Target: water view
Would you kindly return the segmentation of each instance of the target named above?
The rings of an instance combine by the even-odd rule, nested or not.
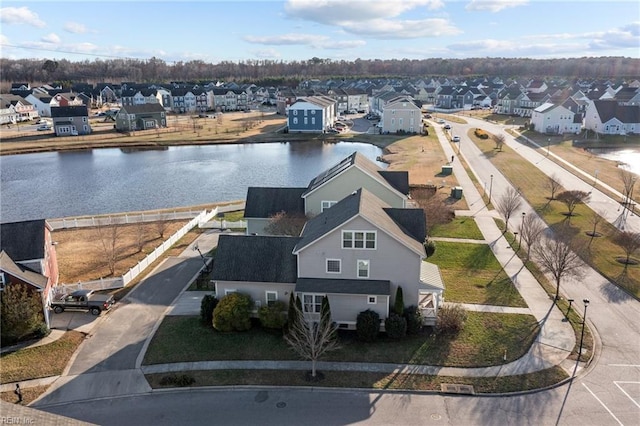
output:
[[[590,149],[589,151],[602,158],[618,162],[622,168],[624,168],[636,174],[640,175],[640,149]]]
[[[177,207],[244,199],[249,186],[305,187],[314,176],[356,151],[374,161],[383,152],[380,148],[364,143],[341,142],[336,144],[316,142],[281,143],[171,147],[165,150],[134,151],[117,149],[103,149],[63,153],[42,153],[0,157],[0,221],[5,222]]]

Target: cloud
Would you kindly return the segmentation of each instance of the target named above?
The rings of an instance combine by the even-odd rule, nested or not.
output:
[[[498,12],[504,9],[527,5],[529,2],[529,0],[471,0],[469,4],[465,8],[466,10],[471,11],[483,11]]]
[[[59,44],[61,40],[59,36],[58,37],[55,33],[51,33],[42,37],[41,36],[41,41],[47,43]]]
[[[433,19],[415,20],[394,20],[378,19],[363,23],[355,21],[343,23],[343,29],[348,32],[356,35],[369,37],[379,39],[408,39],[430,37],[437,37],[447,35],[454,35],[461,34],[462,31],[450,23],[447,19],[434,18]]]
[[[633,48],[637,50],[640,45],[640,22],[634,22],[623,27],[596,34],[592,36],[589,45],[592,49],[599,50],[617,48]]]
[[[274,36],[245,36],[244,40],[250,43],[278,46],[291,46],[298,45],[307,46],[318,49],[323,49],[342,50],[365,46],[366,42],[359,40],[333,40],[327,36],[310,34],[292,33]]]
[[[79,34],[83,34],[88,32],[88,31],[85,25],[80,23],[70,21],[70,22],[65,23],[64,28],[64,30],[70,33]]]
[[[4,24],[23,24],[30,25],[41,28],[46,26],[45,22],[41,20],[37,14],[33,12],[27,7],[22,7],[18,8],[14,7],[7,7],[3,8],[0,8],[0,21]]]
[[[281,58],[281,55],[277,50],[273,49],[260,49],[262,50],[257,50],[252,52],[253,56],[263,59],[276,59]]]

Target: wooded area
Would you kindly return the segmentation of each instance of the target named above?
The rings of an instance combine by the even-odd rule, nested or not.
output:
[[[300,80],[312,78],[340,78],[412,77],[416,78],[444,76],[451,77],[500,76],[504,78],[531,77],[556,77],[572,79],[617,78],[640,78],[640,59],[619,57],[543,59],[513,58],[482,58],[452,59],[434,58],[418,60],[401,59],[397,60],[368,60],[356,59],[352,61],[323,59],[317,57],[300,61],[249,60],[237,62],[208,63],[198,60],[172,63],[153,57],[147,60],[137,59],[115,59],[72,62],[66,59],[12,59],[0,58],[1,80],[3,84],[14,82],[27,82],[33,85],[54,82],[85,82],[94,84],[100,82],[119,83],[125,81],[143,82],[232,80],[238,82],[249,82],[261,85],[281,85],[296,86]]]

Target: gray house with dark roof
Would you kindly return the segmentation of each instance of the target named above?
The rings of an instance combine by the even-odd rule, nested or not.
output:
[[[640,134],[640,105],[629,105],[621,104],[614,100],[595,100],[590,102],[585,112],[584,127],[597,133],[604,134],[617,134],[621,135],[628,134]]]
[[[426,237],[426,222],[423,209],[393,208],[362,187],[306,223],[300,237],[238,236],[221,236],[216,255],[216,268],[212,275],[219,297],[234,291],[244,292],[263,303],[278,300],[288,302],[290,292],[294,291],[301,299],[304,311],[312,318],[319,315],[322,298],[328,296],[332,309],[332,318],[341,328],[354,329],[358,313],[368,309],[374,310],[383,318],[388,317],[398,287],[402,287],[406,306],[417,305],[425,318],[425,324],[435,324],[437,310],[443,300],[444,285],[437,266],[423,261],[425,254],[423,243]]]
[[[75,105],[73,106],[65,106],[51,107],[51,115],[53,122],[53,126],[56,136],[74,136],[91,134],[92,130],[89,123],[88,110],[86,105]]]
[[[167,119],[164,107],[158,103],[147,103],[149,104],[129,105],[123,105],[116,115],[116,120],[115,127],[117,131],[126,132],[130,131],[156,129],[163,127],[167,127]]]
[[[293,214],[301,214],[308,217],[312,217],[323,212],[359,188],[365,188],[392,207],[402,208],[406,207],[409,191],[408,171],[390,171],[382,169],[359,152],[355,152],[313,178],[306,188],[279,188],[249,187],[247,194],[245,212],[245,218],[247,222],[247,234],[264,234],[264,230],[272,216],[282,211]]]

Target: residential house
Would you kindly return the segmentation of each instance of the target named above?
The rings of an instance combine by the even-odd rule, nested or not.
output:
[[[52,98],[50,102],[50,107],[59,107],[76,106],[85,105],[80,97],[75,94],[71,93],[56,93]]]
[[[17,83],[12,83],[11,85],[10,92],[13,94],[17,94],[24,91],[31,90],[30,84],[25,82],[21,82]]]
[[[2,123],[14,123],[24,121],[29,121],[38,117],[38,110],[29,102],[20,96],[9,94],[2,94],[0,97],[0,107],[3,111],[2,116]]]
[[[382,127],[381,131],[385,133],[397,133],[401,132],[412,133],[421,133],[423,129],[422,120],[421,108],[416,105],[411,98],[400,98],[386,104],[384,107],[381,121]]]
[[[98,92],[97,96],[98,102],[98,106],[110,103],[114,103],[118,100],[118,96],[117,91],[119,88],[119,86],[108,83],[98,83],[96,86],[96,91]]]
[[[167,127],[167,119],[165,109],[158,103],[148,103],[150,104],[132,105],[123,105],[115,117],[115,127],[117,131],[124,132],[143,130],[155,129],[163,127]]]
[[[616,134],[623,135],[640,133],[640,105],[622,105],[614,100],[595,100],[590,102],[586,110],[584,127],[597,133],[602,134]]]
[[[264,234],[270,218],[275,214],[282,211],[289,214],[313,217],[325,211],[359,188],[364,188],[392,207],[397,208],[405,208],[408,202],[409,186],[408,172],[404,171],[390,171],[382,169],[373,162],[357,151],[312,179],[306,188],[277,188],[249,187],[245,205],[245,218],[247,222],[247,234]]]
[[[336,101],[330,97],[324,96],[311,96],[297,99],[293,104],[289,106],[287,121],[288,131],[302,133],[324,133],[334,124],[336,117]]]
[[[35,220],[0,224],[0,248],[11,261],[4,259],[2,266],[3,272],[8,272],[17,279],[21,279],[36,285],[42,294],[43,306],[48,306],[59,278],[55,244],[51,235],[52,229],[45,219]],[[49,325],[48,309],[45,309],[45,322]],[[44,276],[45,280],[37,277],[27,271]],[[15,263],[20,271],[14,269],[11,263]]]
[[[53,98],[50,94],[46,93],[41,93],[33,92],[25,98],[28,102],[32,104],[37,111],[39,117],[51,117],[51,101]]]
[[[424,210],[392,208],[365,189],[361,188],[307,222],[299,237],[221,235],[216,254],[216,266],[211,277],[215,282],[216,294],[222,296],[234,291],[249,294],[258,306],[278,301],[287,303],[292,292],[301,299],[304,312],[311,317],[318,317],[323,296],[328,297],[332,310],[332,318],[340,328],[355,329],[357,315],[361,312],[370,309],[378,313],[382,320],[388,317],[398,287],[402,287],[405,305],[417,305],[425,317],[425,324],[435,325],[437,310],[443,301],[444,285],[437,266],[424,262],[425,254],[423,243],[427,234]]]
[[[138,105],[154,103],[160,103],[159,95],[157,89],[151,88],[130,88],[128,89],[123,89],[122,93],[121,100],[122,105]]]
[[[582,125],[581,114],[578,114],[578,120],[576,120],[576,113],[564,107],[564,106],[551,103],[545,103],[533,110],[531,121],[532,126],[536,132],[547,134],[552,134],[579,133]]]
[[[199,88],[195,89],[181,88],[173,88],[169,93],[167,90],[162,98],[163,105],[168,108],[177,113],[198,113],[207,111],[209,108],[207,92],[203,89]]]
[[[248,97],[247,93],[240,89],[220,88],[213,88],[209,91],[212,102],[211,108],[218,112],[231,111],[243,111],[248,109]]]
[[[53,120],[53,126],[56,136],[85,135],[90,134],[92,130],[89,121],[87,105],[77,105],[73,106],[67,106],[51,107],[51,116]]]
[[[347,111],[356,111],[359,113],[364,113],[368,112],[369,104],[368,98],[368,94],[362,89],[354,88],[345,88],[344,91],[347,95]]]

